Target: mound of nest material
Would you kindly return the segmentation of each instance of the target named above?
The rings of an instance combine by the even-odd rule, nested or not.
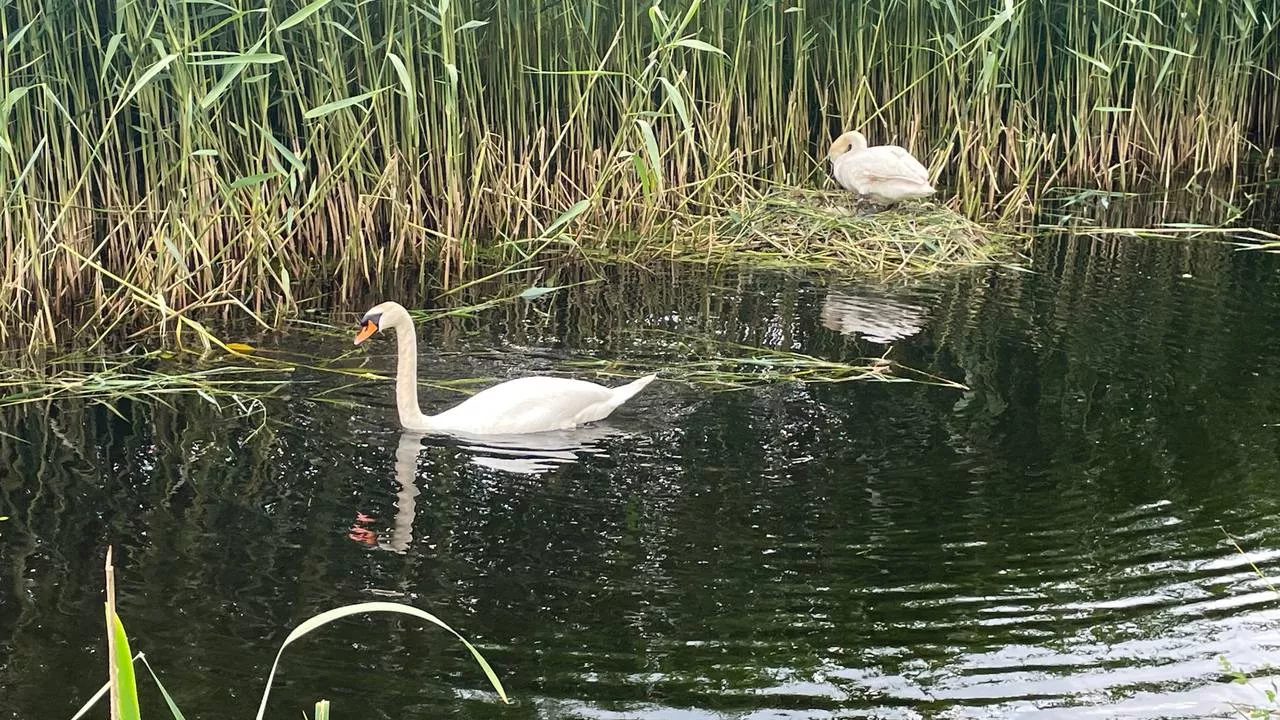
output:
[[[684,241],[670,248],[678,259],[716,262],[835,268],[881,274],[924,274],[949,267],[986,263],[1008,254],[1008,239],[946,207],[930,202],[912,202],[876,212],[845,190],[786,189],[749,199],[736,208],[698,218],[678,233]]]

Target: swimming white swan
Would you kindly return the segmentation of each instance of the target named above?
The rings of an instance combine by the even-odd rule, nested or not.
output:
[[[612,388],[581,380],[541,376],[519,378],[487,388],[454,407],[436,415],[426,415],[420,410],[417,391],[417,351],[416,330],[407,309],[395,302],[385,302],[370,309],[360,321],[361,329],[355,337],[355,344],[359,344],[380,330],[390,328],[396,330],[398,350],[396,381],[396,395],[399,418],[403,428],[417,431],[462,433],[476,435],[515,434],[560,430],[603,419],[655,379],[656,375],[650,374],[620,387]]]
[[[867,197],[879,204],[889,205],[905,200],[927,197],[936,191],[929,182],[928,170],[905,149],[899,146],[889,145],[868,147],[866,137],[858,131],[848,131],[837,138],[830,146],[828,155],[833,176],[843,188]]]

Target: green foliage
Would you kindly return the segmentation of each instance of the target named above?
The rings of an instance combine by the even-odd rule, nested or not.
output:
[[[112,611],[110,632],[114,635],[113,650],[110,662],[118,682],[120,720],[140,720],[140,715],[137,688],[129,642],[120,618]]]
[[[1006,3],[1000,9],[969,0],[851,3],[835,1],[738,3],[718,0],[649,4],[587,2],[298,0],[251,8],[192,0],[161,3],[77,3],[52,13],[37,0],[14,0],[0,15],[0,343],[53,342],[71,321],[90,328],[245,312],[268,322],[299,309],[300,287],[324,280],[332,296],[351,296],[381,274],[435,260],[440,283],[452,286],[485,247],[499,248],[509,261],[539,251],[577,249],[628,233],[638,240],[737,199],[764,182],[821,185],[825,144],[840,130],[858,126],[877,143],[902,143],[924,159],[965,216],[1020,214],[1044,187],[1068,180],[1117,189],[1187,173],[1240,172],[1252,149],[1274,145],[1280,110],[1280,51],[1275,13],[1259,2],[1166,0]]]

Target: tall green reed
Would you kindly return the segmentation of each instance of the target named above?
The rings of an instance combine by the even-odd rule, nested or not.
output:
[[[649,4],[496,0],[301,0],[264,7],[245,2],[85,3],[54,10],[35,0],[10,0],[0,7],[0,309],[0,343],[54,340],[62,323],[107,328],[140,311],[157,319],[244,312],[266,323],[298,309],[315,291],[346,298],[394,269],[408,267],[422,280],[453,285],[480,253],[495,252],[508,262],[529,258],[536,250],[605,243],[642,245],[644,235],[687,216],[732,205],[752,184],[823,184],[825,143],[841,129],[859,126],[875,141],[907,145],[938,173],[944,198],[971,217],[1022,213],[1047,187],[1065,182],[1115,189],[1173,183],[1185,175],[1242,177],[1255,151],[1275,146],[1280,115],[1280,51],[1275,10],[1256,0],[1020,0],[757,1],[696,0]]]

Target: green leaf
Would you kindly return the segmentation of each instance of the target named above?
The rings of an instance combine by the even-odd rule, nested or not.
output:
[[[33,86],[22,86],[12,89],[0,102],[0,126],[6,125],[8,119],[8,115],[21,99],[26,96]]]
[[[160,679],[143,654],[139,653],[138,657],[142,662],[156,684],[172,715],[175,720],[185,720],[183,715],[170,695],[167,691]]]
[[[358,44],[362,46],[366,45],[365,40],[351,32],[348,28],[343,25],[332,20],[327,20],[323,22],[340,32],[346,35]]]
[[[190,154],[194,157],[215,157],[219,155],[219,151],[215,149],[197,149]]]
[[[434,615],[411,606],[388,602],[365,602],[342,607],[324,612],[305,621],[291,632],[282,643],[269,674],[256,718],[262,720],[276,672],[284,651],[289,645],[326,624],[354,615],[377,612],[394,613],[411,616],[425,621],[444,629],[456,637],[470,652],[504,703],[510,702],[501,683],[496,674],[477,649],[460,634]]]
[[[648,13],[652,28],[653,36],[657,39],[659,43],[665,40],[670,30],[670,22],[656,2],[648,8]]]
[[[350,97],[324,104],[308,110],[304,112],[303,117],[306,119],[314,119],[351,106],[357,105],[370,99],[382,90],[373,90],[356,96]]]
[[[559,288],[553,287],[546,287],[532,286],[523,291],[519,295],[519,297],[526,300],[531,300],[553,292]]]
[[[28,30],[35,22],[35,18],[14,33],[7,42],[5,48],[6,53],[12,51]]]
[[[330,0],[316,0],[301,8],[283,21],[277,26],[276,31],[281,32],[301,23],[309,17],[317,12],[330,2]]]
[[[168,67],[179,55],[171,53],[163,57],[150,67],[135,83],[132,88],[125,97],[122,104],[126,104],[147,84],[160,73]]]
[[[669,98],[679,117],[686,132],[692,132],[692,126],[685,102],[681,93],[677,87],[664,77],[660,76],[658,80],[664,87]]]
[[[193,65],[231,65],[240,63],[249,64],[272,64],[286,60],[285,56],[274,53],[250,53],[193,61]]]
[[[293,168],[296,173],[300,175],[305,174],[306,167],[299,157],[288,148],[284,144],[277,140],[267,127],[261,126],[263,134],[270,144]]]
[[[247,66],[247,64],[240,64],[228,68],[215,86],[201,99],[200,106],[202,110],[207,108],[215,102],[221,95],[225,93],[235,79]]]
[[[410,72],[400,57],[394,53],[388,53],[387,57],[392,64],[401,83],[402,90],[406,99],[408,117],[404,120],[407,127],[417,127],[417,115],[416,102],[417,98],[416,91]]]
[[[8,193],[4,199],[3,207],[9,207],[12,200],[16,196],[27,176],[31,171],[46,145],[48,137],[42,137],[13,183]]]
[[[1166,53],[1170,55],[1175,55],[1188,58],[1196,58],[1194,54],[1171,47],[1163,45],[1143,42],[1133,37],[1127,37],[1121,42],[1123,44],[1135,46],[1145,50],[1151,49]]]
[[[562,289],[585,285],[593,284],[600,280],[588,280],[586,281],[546,287],[538,286],[532,286],[520,293],[519,297],[523,299],[530,300],[535,299],[556,291]]]
[[[455,29],[455,33],[481,27],[489,24],[489,21],[472,19]]]
[[[115,33],[109,40],[106,47],[100,73],[100,79],[105,77],[114,56],[118,50],[121,42],[124,37],[124,33]]]
[[[232,190],[258,185],[268,179],[279,175],[279,172],[267,172],[241,177],[230,183],[229,188]]]
[[[80,720],[86,716],[92,708],[108,694],[110,687],[109,681],[101,686],[93,696],[91,696],[71,718],[71,720]],[[133,658],[135,661],[141,657],[141,652]],[[107,405],[108,409],[111,406]]]
[[[719,48],[704,41],[689,37],[685,37],[675,41],[673,45],[716,54],[727,57],[726,53]]]
[[[659,174],[659,169],[661,166],[660,155],[657,144],[656,138],[651,125],[645,119],[637,118],[635,121],[639,128],[641,133],[650,169],[656,174]]]
[[[241,62],[232,64],[226,69],[218,82],[200,101],[201,110],[206,110],[223,94],[227,91],[232,83],[247,67],[248,63]],[[244,54],[249,55],[255,54],[265,41],[261,39]]]
[[[564,212],[558,217],[543,231],[542,236],[547,237],[551,235],[562,227],[566,225],[590,207],[590,198],[584,198],[573,205]]]
[[[1071,48],[1066,48],[1070,53],[1102,70],[1105,74],[1110,75],[1112,71],[1111,67],[1102,61]]]
[[[675,32],[677,34],[682,33],[688,26],[696,15],[701,4],[701,0],[694,0],[690,4]]]
[[[140,711],[138,702],[136,682],[132,660],[132,655],[124,628],[118,615],[112,613],[112,630],[114,637],[114,654],[110,661],[114,667],[117,675],[120,711],[122,720],[140,720]]]

